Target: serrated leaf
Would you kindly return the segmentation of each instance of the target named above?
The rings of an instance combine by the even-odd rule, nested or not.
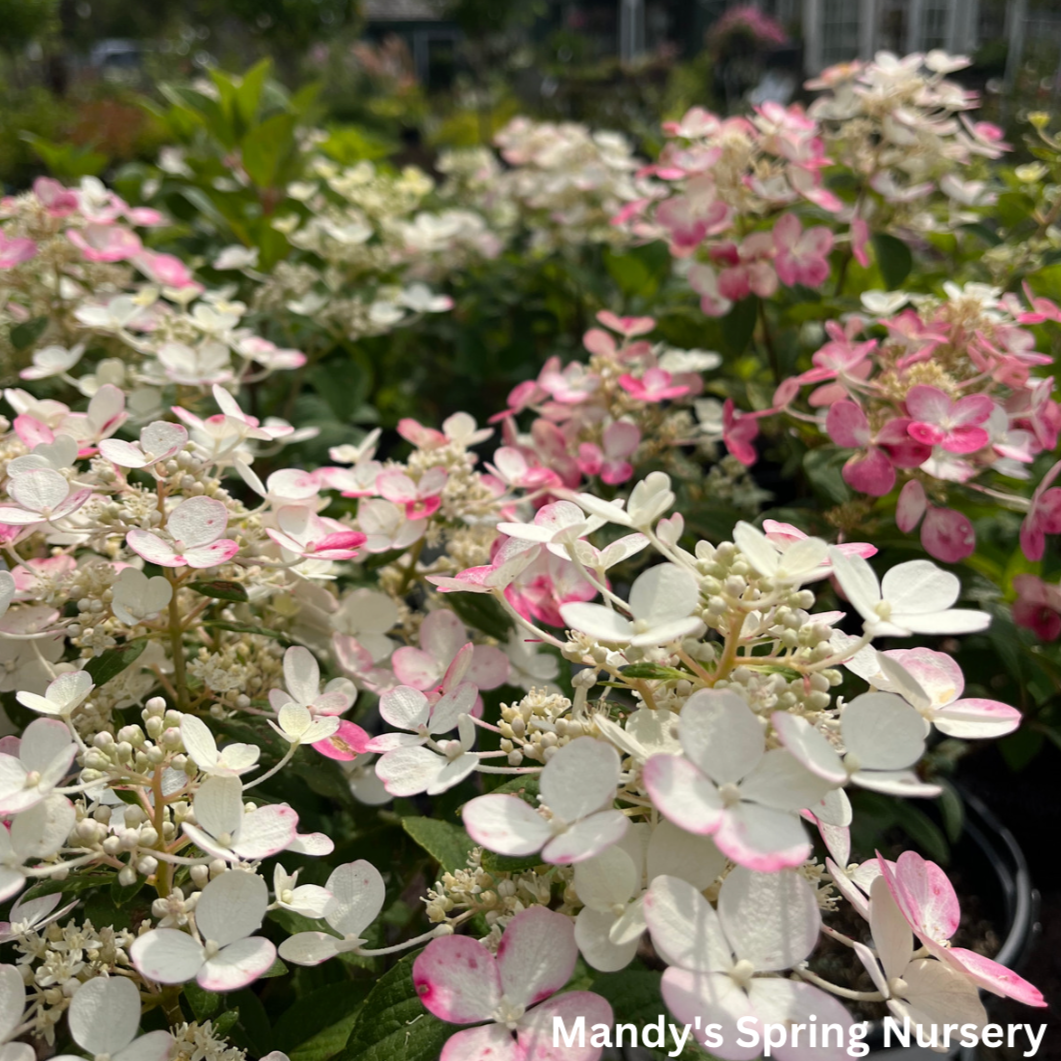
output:
[[[84,669],[91,677],[96,686],[102,686],[120,674],[136,660],[147,648],[147,639],[134,640],[107,650],[87,663]]]
[[[413,816],[402,818],[402,826],[405,831],[417,844],[431,855],[443,870],[451,872],[466,867],[468,853],[476,846],[464,829],[454,824],[429,818]]]
[[[342,1061],[437,1061],[443,1045],[454,1031],[452,1026],[441,1021],[425,1010],[412,979],[413,954],[405,957],[379,979],[365,1000],[344,1050],[339,1056]]]
[[[910,249],[902,240],[886,233],[878,233],[871,236],[876,253],[877,263],[888,291],[900,289],[913,267],[913,258]]]
[[[277,640],[286,646],[294,644],[291,638],[283,632],[258,626],[217,620],[209,620],[202,623],[203,626],[240,633],[247,633]]]
[[[243,603],[249,600],[246,590],[241,584],[222,580],[214,581],[192,582],[186,587],[202,595],[216,599]]]
[[[184,994],[192,1010],[195,1019],[200,1022],[209,1019],[219,1012],[222,1002],[221,994],[203,989],[193,981],[184,985]]]
[[[53,880],[43,880],[25,891],[21,897],[23,903],[30,900],[57,893],[65,895],[75,895],[96,888],[109,887],[112,882],[116,880],[116,873],[86,873],[71,877],[63,881]]]

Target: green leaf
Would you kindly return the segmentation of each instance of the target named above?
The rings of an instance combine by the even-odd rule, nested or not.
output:
[[[199,1022],[210,1019],[221,1009],[222,999],[220,994],[203,989],[193,981],[186,984],[184,988],[184,994],[192,1010],[195,1019]]]
[[[402,826],[406,832],[417,844],[431,855],[443,870],[452,871],[466,867],[468,854],[476,845],[461,827],[447,822],[423,817],[413,817],[402,818]]]
[[[672,667],[667,667],[649,662],[641,662],[622,667],[621,672],[624,677],[635,679],[664,680],[683,680],[691,677],[688,673]]]
[[[758,296],[752,295],[739,301],[722,321],[721,325],[723,338],[729,354],[736,356],[742,354],[748,346],[754,332],[759,310],[759,301]]]
[[[252,129],[243,139],[241,147],[243,167],[254,183],[260,188],[272,188],[283,163],[292,150],[296,119],[294,115],[282,113],[271,117]]]
[[[24,892],[20,898],[23,903],[52,894],[75,895],[96,888],[108,887],[117,879],[115,873],[80,873],[63,881],[48,879],[41,881]]]
[[[35,345],[47,328],[50,319],[45,316],[40,316],[16,325],[10,329],[9,340],[14,348],[19,351],[27,349]]]
[[[950,860],[950,849],[946,838],[938,826],[922,811],[906,800],[897,800],[894,807],[896,822],[918,846],[934,861],[942,865],[948,864]]]
[[[842,476],[842,468],[846,458],[844,453],[834,446],[822,446],[807,451],[803,458],[803,467],[813,486],[831,502],[838,505],[850,500],[851,492]]]
[[[287,966],[280,958],[276,958],[272,966],[265,972],[259,975],[259,979],[265,979],[278,977],[286,975],[289,971]]]
[[[456,592],[447,594],[447,603],[466,624],[502,642],[506,641],[513,624],[511,619],[505,612],[501,605],[491,596],[479,593]]]
[[[521,873],[544,864],[540,854],[518,857],[501,855],[484,849],[482,857],[482,867],[492,873]]]
[[[344,1061],[437,1061],[443,1045],[454,1031],[452,1026],[441,1021],[425,1010],[411,977],[414,954],[403,958],[376,983],[366,999],[345,1048],[340,1057]]]
[[[649,1025],[660,1026],[660,1020],[665,1038],[659,1047],[647,1047],[649,1054],[658,1059],[669,1058],[674,1047],[668,1028],[673,1019],[668,1015],[661,996],[661,973],[631,966],[619,972],[601,975],[593,982],[591,990],[605,998],[613,1008],[616,1024],[633,1023],[642,1031]],[[690,1035],[685,1047],[679,1057],[688,1061],[709,1057]],[[644,1042],[643,1033],[639,1038],[639,1044]]]
[[[209,627],[235,632],[256,635],[274,639],[279,641],[287,647],[294,643],[288,635],[282,632],[258,626],[217,620],[206,620],[202,625]]]
[[[221,600],[236,602],[247,602],[249,598],[245,589],[241,584],[222,580],[200,582],[191,582],[187,587],[205,596]]]
[[[91,677],[96,686],[102,686],[125,670],[144,652],[147,646],[147,638],[140,638],[107,650],[87,663],[84,669]]]
[[[355,1021],[357,1012],[373,984],[371,980],[344,981],[322,987],[298,1000],[278,1018],[273,1028],[274,1048],[287,1053],[292,1061],[327,1061],[345,1046]]]
[[[885,233],[878,233],[871,236],[876,253],[877,262],[883,279],[888,290],[898,290],[912,270],[913,260],[910,249],[904,242],[893,236]]]
[[[940,782],[942,791],[938,803],[943,821],[944,830],[950,843],[957,843],[963,831],[965,816],[965,807],[960,795],[953,785],[944,780]]]

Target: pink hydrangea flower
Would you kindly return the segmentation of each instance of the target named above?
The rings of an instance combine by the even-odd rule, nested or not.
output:
[[[86,260],[96,262],[114,262],[127,261],[136,257],[143,249],[139,237],[132,231],[116,225],[91,224],[82,229],[68,229],[66,235],[68,240],[80,249]]]
[[[906,407],[912,421],[908,426],[909,436],[926,445],[940,446],[949,453],[969,454],[985,447],[991,441],[988,432],[981,426],[990,418],[995,403],[986,394],[971,394],[954,401],[939,388],[923,385],[914,385],[907,394]]]
[[[423,474],[418,482],[414,482],[408,475],[398,470],[386,470],[380,473],[376,481],[377,490],[383,498],[395,504],[404,506],[406,517],[411,520],[425,519],[437,512],[441,504],[441,493],[447,483],[448,475],[444,468],[439,467],[430,469]]]
[[[127,542],[130,548],[144,559],[160,566],[174,568],[184,566],[195,568],[209,568],[225,563],[240,550],[237,541],[221,538],[227,528],[228,511],[222,502],[202,496],[185,499],[169,513],[166,526],[167,540],[153,533],[134,528],[127,533]]]
[[[753,414],[737,413],[732,399],[726,399],[723,406],[723,418],[722,427],[723,441],[730,453],[745,466],[752,466],[757,461],[757,452],[752,443],[759,433],[757,418]]]
[[[1018,596],[1012,607],[1012,615],[1016,625],[1032,630],[1041,641],[1055,641],[1061,634],[1061,587],[1046,583],[1036,575],[1022,574],[1014,577],[1013,586]]]
[[[896,524],[903,533],[910,533],[923,518],[921,529],[921,541],[929,555],[948,563],[957,563],[974,553],[976,540],[975,530],[970,520],[962,513],[950,508],[937,507],[929,503],[922,483],[917,480],[909,480],[900,492],[896,512]]]
[[[9,238],[5,233],[0,232],[0,270],[10,269],[32,259],[37,254],[37,245],[33,240],[22,237]]]
[[[634,472],[633,465],[626,459],[636,451],[641,441],[641,432],[637,425],[626,421],[617,421],[607,426],[602,435],[602,445],[598,446],[594,443],[582,443],[579,448],[578,465],[580,472],[587,477],[598,476],[608,485],[618,485],[630,479]]]
[[[619,379],[620,386],[635,399],[651,403],[660,402],[686,396],[690,390],[689,385],[675,384],[671,373],[659,368],[654,367],[646,370],[640,379],[630,374],[624,374]]]
[[[424,1005],[435,1016],[450,1023],[479,1025],[451,1035],[442,1049],[439,1061],[553,1061],[560,1056],[553,1044],[553,1018],[561,1018],[567,1027],[583,1017],[587,1027],[597,1024],[612,1025],[613,1013],[607,1001],[593,992],[575,991],[558,994],[573,974],[578,955],[572,919],[537,905],[520,911],[507,926],[495,958],[483,944],[469,937],[455,935],[432,940],[413,964],[413,981]],[[600,1045],[563,1048],[564,1061],[597,1061],[603,1052]]]
[[[1020,542],[1023,553],[1029,560],[1040,561],[1045,553],[1045,538],[1047,534],[1061,534],[1061,488],[1052,485],[1061,472],[1061,462],[1057,462],[1048,472],[1033,494],[1028,512],[1022,523],[1020,531]]]
[[[773,236],[776,249],[775,266],[779,278],[786,285],[802,284],[808,287],[818,287],[828,278],[830,271],[828,256],[832,249],[834,240],[831,231],[823,226],[817,226],[804,230],[795,214],[784,214],[774,226]]]

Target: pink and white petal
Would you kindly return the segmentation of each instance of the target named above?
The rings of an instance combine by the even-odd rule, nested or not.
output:
[[[203,965],[205,958],[203,947],[187,933],[172,929],[162,928],[152,930],[138,937],[130,946],[130,957],[137,971],[147,979],[157,983],[172,984],[184,983],[196,977]]]
[[[902,976],[906,984],[902,1003],[889,1002],[889,1008],[895,1012],[898,1008],[900,1021],[905,1012],[909,1014],[913,1025],[941,1026],[945,1023],[971,1024],[978,1028],[982,1027],[987,1018],[976,987],[965,975],[947,963],[930,959],[916,959],[908,965]]]
[[[703,690],[692,695],[683,707],[679,724],[679,737],[686,755],[704,774],[717,784],[738,781],[751,772],[762,757],[765,749],[765,736],[760,722],[743,699],[731,690]]]
[[[811,771],[793,755],[783,748],[768,750],[753,771],[739,784],[742,799],[783,811],[796,811],[817,805],[835,785],[836,781],[826,780]]]
[[[1039,989],[1006,967],[993,960],[963,948],[948,948],[945,952],[950,963],[964,972],[979,986],[997,995],[1012,998],[1026,1005],[1037,1007],[1044,1007],[1048,1004]]]
[[[559,865],[574,864],[597,855],[623,838],[630,820],[619,810],[605,810],[578,821],[565,832],[551,839],[542,849],[543,861]]]
[[[517,1027],[518,1043],[525,1052],[525,1061],[598,1061],[603,1051],[603,1047],[591,1045],[592,1029],[596,1026],[613,1027],[614,1015],[611,1005],[600,995],[587,991],[570,991],[551,999],[526,1014]],[[559,1018],[569,1030],[580,1017],[584,1018],[587,1031],[585,1046],[571,1046],[554,1040],[554,1022]]]
[[[428,690],[438,685],[445,670],[444,664],[434,656],[421,649],[410,646],[404,646],[393,652],[392,663],[396,678],[405,686],[420,690]]]
[[[456,727],[462,714],[472,714],[478,694],[476,686],[471,681],[462,681],[443,696],[432,706],[428,728],[433,735],[447,733]]]
[[[71,748],[76,753],[76,748],[70,736],[70,732],[66,725],[56,719],[40,718],[30,723],[23,735],[20,748],[20,761],[27,771],[35,771],[43,774],[53,769],[53,764],[58,762],[60,769],[59,778],[64,774],[72,761],[70,754]]]
[[[890,883],[896,882],[901,896],[896,899],[913,916],[918,933],[941,943],[951,937],[957,929],[961,918],[960,905],[952,884],[943,869],[913,851],[905,851],[897,859]],[[887,880],[891,871],[884,870],[884,874]]]
[[[460,1031],[450,1037],[443,1046],[439,1061],[525,1061],[526,1054],[513,1035],[505,1026],[493,1023]]]
[[[476,843],[498,853],[511,856],[527,856],[540,850],[552,837],[552,830],[547,822],[519,797],[511,795],[488,795],[474,798],[463,808],[462,817],[466,830]]]
[[[762,1029],[758,1026],[748,995],[725,973],[698,973],[673,965],[664,972],[661,984],[661,993],[671,1015],[681,1024],[703,1028],[711,1024],[719,1025],[722,1046],[711,1046],[711,1054],[723,1061],[753,1061],[761,1055],[760,1045],[745,1046],[737,1045],[750,1039],[744,1029],[755,1030],[761,1042]]]
[[[204,569],[224,564],[239,552],[240,546],[236,541],[228,539],[222,539],[208,545],[185,549],[183,556],[183,563],[190,567],[197,569]]]
[[[276,949],[272,942],[262,937],[256,936],[238,940],[222,948],[215,957],[206,961],[196,978],[199,985],[205,990],[225,993],[238,990],[247,986],[268,971],[276,960]]]
[[[447,609],[439,609],[428,614],[420,628],[419,637],[421,648],[442,664],[447,665],[468,640],[467,631],[463,623],[454,612]]]
[[[569,981],[579,957],[572,918],[538,906],[531,906],[517,914],[508,924],[497,950],[497,967],[503,994],[512,1002],[530,1008],[557,992]]]
[[[510,662],[507,655],[501,650],[493,646],[476,645],[473,650],[472,661],[466,676],[468,680],[480,689],[489,691],[498,687],[508,680],[510,668]]]
[[[1019,727],[1022,716],[1017,709],[997,701],[977,698],[969,698],[956,701],[944,707],[932,716],[933,725],[946,735],[966,739],[993,739],[1009,734]]]
[[[764,873],[774,873],[782,869],[800,865],[811,855],[811,844],[799,819],[792,814],[751,803],[741,803],[724,812],[714,838],[721,852],[741,866]]]
[[[169,567],[175,567],[182,566],[183,561],[178,558],[172,546],[156,535],[141,530],[136,527],[128,531],[126,540],[129,547],[145,560],[160,566]]]
[[[144,454],[139,446],[130,442],[111,438],[102,440],[99,445],[100,454],[107,460],[122,467],[131,468],[140,468],[145,467],[151,462]]]
[[[940,786],[924,782],[912,770],[896,771],[862,770],[852,776],[851,781],[857,786],[871,791],[903,798],[919,798],[930,799],[938,797],[941,791]]]
[[[770,718],[776,733],[787,751],[807,769],[817,776],[835,785],[842,784],[848,777],[839,756],[823,735],[806,720],[783,711],[776,711]]]
[[[332,935],[322,932],[302,932],[291,936],[279,945],[279,956],[283,961],[303,966],[316,966],[333,957],[339,953],[336,945],[339,941]]]
[[[923,486],[919,480],[911,479],[904,486],[900,492],[896,508],[896,524],[901,532],[908,533],[916,527],[925,513],[927,506],[927,497]]]
[[[847,1052],[848,1032],[853,1023],[853,1018],[841,1002],[833,996],[808,983],[782,978],[755,978],[749,984],[748,993],[751,1005],[762,1023],[791,1027],[794,1023],[813,1028],[814,1019],[820,1022],[819,1026],[836,1025],[844,1030],[840,1038],[830,1033],[829,1046],[800,1044],[792,1047],[789,1042],[774,1048],[774,1055],[782,1061],[848,1061],[849,1056]]]
[[[846,873],[846,867],[843,868],[835,863],[831,858],[826,858],[826,865],[837,889],[841,894],[855,909],[863,918],[868,920],[869,912],[869,903],[867,895],[862,891]]]
[[[6,506],[0,506],[0,523],[6,524],[10,526],[27,526],[32,524],[45,522],[45,518],[37,512],[33,512],[23,509]]]
[[[187,547],[204,546],[219,539],[224,532],[228,521],[228,510],[221,501],[203,496],[198,496],[183,501],[175,507],[168,517],[166,528],[168,533]]]
[[[675,877],[663,876],[653,881],[643,900],[642,910],[653,944],[660,955],[669,965],[703,973],[728,971],[734,963],[733,953],[716,912],[694,885]]]
[[[684,756],[654,755],[646,763],[643,769],[642,778],[655,805],[667,819],[688,832],[703,836],[712,835],[718,828],[723,811],[723,803],[714,784]]]
[[[806,879],[794,871],[756,872],[739,866],[727,876],[720,889],[718,903],[718,920],[737,958],[750,960],[757,972],[789,969],[808,956],[816,944],[821,924],[821,915],[814,890]]]
[[[270,857],[285,849],[294,839],[297,831],[298,815],[290,806],[280,804],[264,806],[243,815],[237,840],[232,845],[233,850],[244,860],[257,860]]]
[[[542,802],[565,822],[572,822],[613,803],[621,772],[621,762],[618,754],[612,746],[590,737],[580,737],[559,749],[546,766],[540,777],[540,790]]]
[[[439,769],[434,779],[428,786],[426,790],[428,795],[437,795],[450,789],[469,776],[478,766],[480,761],[478,756],[472,753],[464,753],[457,758],[449,761]]]
[[[413,962],[412,979],[423,1005],[435,1016],[452,1023],[470,1023],[489,1019],[500,1003],[502,992],[500,971],[493,955],[477,940],[464,936],[455,935],[432,940]]]

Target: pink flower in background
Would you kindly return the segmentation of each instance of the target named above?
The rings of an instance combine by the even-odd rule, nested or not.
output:
[[[1032,630],[1042,641],[1055,641],[1061,634],[1061,586],[1046,583],[1036,575],[1022,574],[1014,577],[1013,586],[1018,596],[1012,607],[1013,620],[1017,625]]]
[[[34,258],[37,253],[37,245],[33,240],[22,237],[10,238],[0,230],[0,270],[10,269]]]
[[[729,451],[736,459],[746,466],[751,466],[756,462],[758,455],[752,443],[759,433],[757,418],[751,414],[737,413],[732,399],[726,399],[723,408],[723,440]]]
[[[889,493],[895,484],[896,474],[894,467],[886,452],[873,442],[873,436],[866,414],[859,405],[845,399],[830,406],[826,421],[826,431],[833,442],[842,447],[859,451],[845,463],[842,473],[844,480],[855,489],[871,496],[883,496]]]
[[[784,284],[791,286],[798,283],[810,287],[818,287],[828,278],[830,271],[828,256],[832,249],[834,240],[831,231],[823,226],[817,226],[804,230],[795,214],[786,214],[774,225],[773,236],[776,249],[775,266],[778,276]]]
[[[134,258],[142,252],[142,245],[138,236],[130,230],[114,225],[91,224],[82,229],[68,229],[66,235],[68,240],[81,250],[86,260],[97,262],[112,262],[127,261]]]
[[[634,454],[641,441],[641,432],[637,425],[624,421],[615,421],[603,431],[601,447],[591,443],[582,443],[579,448],[578,467],[582,474],[588,477],[599,476],[602,481],[610,485],[618,485],[628,480],[633,474],[633,465],[626,459]]]
[[[897,501],[896,524],[902,532],[909,533],[924,519],[921,528],[921,542],[930,556],[948,563],[956,563],[971,555],[975,549],[976,538],[973,526],[967,516],[953,509],[938,507],[929,503],[922,482],[910,479],[904,486]]]
[[[421,477],[419,482],[415,482],[403,472],[396,470],[384,470],[377,477],[376,486],[379,493],[383,498],[395,504],[404,506],[406,517],[411,520],[418,520],[432,516],[441,506],[441,493],[445,486],[448,478],[447,472],[441,466],[427,470]]]
[[[1020,542],[1023,553],[1030,561],[1038,561],[1042,559],[1045,549],[1045,538],[1047,534],[1061,534],[1061,488],[1052,485],[1061,472],[1061,462],[1057,462],[1047,473],[1033,494],[1028,512],[1021,524],[1020,533]]]
[[[674,383],[672,374],[659,368],[648,368],[640,379],[626,373],[618,379],[620,386],[635,399],[647,402],[659,402],[685,396],[691,391],[688,385]]]
[[[202,496],[185,499],[169,513],[166,525],[167,540],[156,534],[136,528],[131,529],[126,536],[130,548],[148,562],[171,568],[186,566],[194,568],[207,568],[217,566],[232,558],[240,550],[237,541],[221,538],[227,528],[228,511],[222,502]]]

